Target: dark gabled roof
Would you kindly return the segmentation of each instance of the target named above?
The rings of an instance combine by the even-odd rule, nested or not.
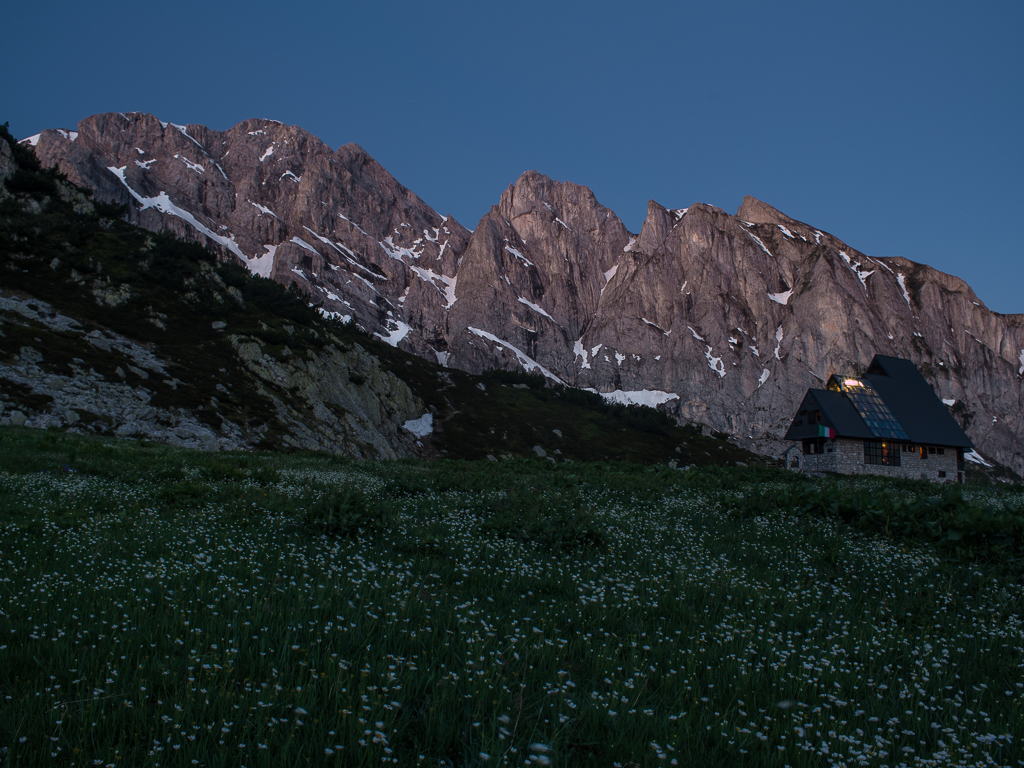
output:
[[[842,393],[819,389],[810,389],[806,394],[799,410],[821,410],[821,424],[833,428],[838,436],[870,439],[874,437],[848,399]],[[807,419],[797,416],[787,432],[784,439],[795,440],[818,437],[818,424],[808,424]],[[803,421],[801,425],[794,424],[798,420]]]
[[[912,442],[956,447],[973,448],[973,444],[914,364],[910,360],[876,354],[864,378],[870,382],[908,434]]]
[[[908,360],[877,354],[862,379],[871,385],[908,436],[908,442],[955,447],[974,448],[972,443],[913,363]],[[838,436],[859,439],[877,439],[845,393],[829,390],[809,389],[799,410],[821,409],[821,424],[834,428]],[[797,414],[783,439],[798,440],[818,436],[818,425],[811,425]],[[796,426],[798,420],[805,422]]]
[[[825,390],[813,390],[816,398],[822,408],[822,416],[827,419],[839,435],[851,437],[859,437],[870,438],[874,436],[849,400],[842,393]]]

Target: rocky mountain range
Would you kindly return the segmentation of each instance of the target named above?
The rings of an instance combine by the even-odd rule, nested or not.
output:
[[[226,131],[165,123],[150,115],[111,113],[83,119],[75,130],[53,129],[27,139],[44,165],[54,165],[98,200],[128,205],[129,221],[201,242],[256,273],[301,288],[324,313],[344,319],[407,351],[471,373],[498,368],[535,370],[555,382],[597,390],[610,399],[656,405],[673,417],[732,434],[734,442],[766,454],[779,451],[780,439],[807,387],[822,385],[831,374],[861,371],[876,353],[908,357],[916,363],[985,455],[1024,474],[1024,316],[992,313],[963,280],[902,258],[870,256],[749,196],[734,215],[701,202],[675,209],[651,201],[640,233],[633,233],[585,187],[527,171],[507,189],[472,231],[433,210],[354,143],[333,150],[303,129],[268,120],[248,120]]]

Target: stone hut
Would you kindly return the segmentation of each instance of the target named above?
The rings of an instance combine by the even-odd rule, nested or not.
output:
[[[787,465],[808,472],[866,473],[939,482],[963,482],[964,453],[973,449],[972,443],[913,363],[905,359],[876,354],[864,375],[859,377],[831,376],[825,388],[808,390],[785,436],[786,440],[799,441],[800,453],[790,449],[786,452]]]

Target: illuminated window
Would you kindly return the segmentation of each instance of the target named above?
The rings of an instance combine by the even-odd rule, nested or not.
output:
[[[864,464],[897,466],[901,466],[901,453],[899,444],[889,441],[881,441],[865,440],[864,445]]]

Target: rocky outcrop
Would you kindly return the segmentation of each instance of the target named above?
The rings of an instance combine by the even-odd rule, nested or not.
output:
[[[30,140],[44,164],[54,164],[99,198],[128,204],[130,218],[151,229],[167,229],[219,249],[225,258],[239,258],[250,270],[302,288],[323,308],[403,348],[464,370],[524,367],[566,384],[595,389],[621,401],[654,403],[677,417],[724,431],[746,447],[772,454],[805,390],[836,372],[857,372],[877,353],[911,358],[952,408],[983,453],[1024,473],[1024,316],[990,312],[962,280],[904,259],[871,257],[748,196],[735,215],[701,203],[677,210],[651,201],[641,232],[634,234],[586,188],[528,171],[510,187],[472,232],[430,209],[353,143],[333,151],[303,130],[264,120],[250,120],[222,133],[198,126],[175,126],[141,114],[107,114],[88,118],[72,131],[46,131]]]
[[[329,451],[356,458],[397,458],[419,455],[416,437],[401,425],[422,415],[425,408],[403,382],[381,368],[378,360],[356,344],[344,351],[339,344],[327,344],[315,352],[277,356],[266,353],[258,339],[231,336],[231,344],[249,377],[220,384],[218,394],[270,400],[276,412],[276,423],[261,418],[234,422],[219,416],[217,396],[188,407],[159,406],[157,392],[165,388],[188,390],[193,384],[170,376],[171,363],[143,345],[110,330],[86,331],[84,324],[37,299],[6,295],[0,297],[0,331],[8,336],[29,330],[39,342],[0,362],[0,423],[147,439],[179,446],[209,450],[240,449],[274,445]],[[61,341],[70,341],[89,362],[80,357],[66,362],[56,350],[67,346]]]
[[[283,443],[296,448],[340,452],[356,458],[397,458],[417,455],[415,435],[402,428],[405,423],[421,416],[425,407],[404,382],[381,368],[379,360],[357,344],[345,352],[337,346],[329,346],[307,357],[290,356],[284,361],[264,352],[258,340],[232,335],[231,343],[246,366],[255,376],[257,391],[272,401],[282,422],[288,424],[289,432],[283,439]],[[307,413],[302,413],[281,396],[282,391],[303,402]]]

